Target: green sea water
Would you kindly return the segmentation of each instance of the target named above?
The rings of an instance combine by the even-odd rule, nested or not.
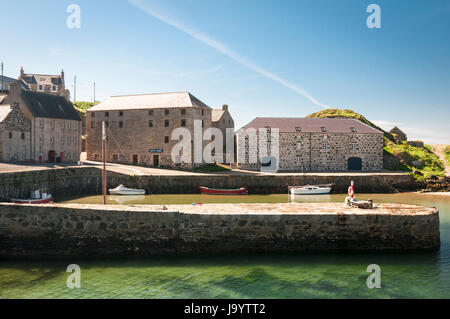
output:
[[[435,206],[439,207],[441,226],[441,249],[436,252],[403,252],[392,253],[374,252],[340,253],[332,252],[285,254],[174,257],[168,258],[140,258],[120,257],[108,259],[82,259],[78,258],[61,260],[0,261],[0,298],[450,298],[450,196],[403,193],[399,194],[378,194],[360,195],[361,199],[371,198],[376,202],[391,202]],[[212,197],[205,195],[158,195],[136,200],[154,204],[169,204],[221,202],[284,202],[289,200],[287,195]],[[81,268],[81,289],[67,289],[66,281],[69,274],[65,270],[68,264],[78,264]],[[366,271],[368,264],[378,264],[381,268],[381,289],[367,289],[366,280],[369,275]],[[301,201],[343,201],[344,195],[325,196],[296,198]],[[86,203],[98,201],[98,196],[75,200]]]

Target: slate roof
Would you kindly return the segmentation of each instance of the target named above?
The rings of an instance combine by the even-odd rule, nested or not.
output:
[[[221,109],[213,109],[212,112],[212,122],[216,122],[219,121],[225,112],[225,110]]]
[[[62,96],[58,96],[44,93],[21,90],[21,95],[25,102],[28,108],[34,117],[39,117],[61,119],[81,121],[81,119],[78,113],[73,106],[72,103]]]
[[[28,87],[21,81],[10,77],[4,76],[3,77],[3,82],[0,74],[0,90],[1,88],[1,82],[2,82],[6,85],[10,85],[10,83],[15,82],[19,82],[22,88],[28,90]]]
[[[240,131],[244,129],[251,128],[259,129],[268,127],[273,128],[278,128],[280,133],[300,132],[297,129],[298,127],[301,132],[312,133],[344,133],[355,134],[359,133],[370,134],[383,134],[382,132],[354,119],[330,118],[273,118],[257,117],[251,122],[239,130]],[[325,132],[321,128],[325,128]]]
[[[21,78],[22,80],[28,84],[50,85],[61,85],[62,83],[62,79],[60,75],[51,75],[31,74],[24,74]]]
[[[198,107],[211,108],[188,92],[174,92],[172,93],[160,93],[136,95],[113,96],[108,98],[104,101],[89,109],[89,111],[99,111],[122,110],[144,109],[161,108],[181,108]]]

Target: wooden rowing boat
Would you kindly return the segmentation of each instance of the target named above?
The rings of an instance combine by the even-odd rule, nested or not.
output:
[[[238,189],[217,189],[200,186],[199,189],[200,189],[200,193],[204,194],[217,195],[248,195],[248,191],[247,187],[242,187]]]

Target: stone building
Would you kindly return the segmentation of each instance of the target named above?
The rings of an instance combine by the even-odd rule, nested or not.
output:
[[[0,93],[1,95],[1,91],[8,91],[12,82],[16,82],[19,80],[9,77],[0,75]],[[20,84],[22,88],[23,89],[28,90],[28,88],[26,84],[21,81],[20,80]]]
[[[212,109],[188,92],[181,92],[177,93],[161,93],[137,95],[113,96],[88,110],[86,116],[86,151],[88,160],[101,160],[102,148],[102,124],[103,120],[107,129],[107,161],[112,162],[147,166],[158,167],[177,167],[190,168],[203,163],[203,158],[200,153],[200,160],[195,160],[194,154],[198,154],[198,150],[202,151],[209,142],[204,140],[197,145],[194,141],[194,121],[201,137],[207,129],[212,127]],[[189,133],[191,140],[187,142],[189,146],[186,154],[190,154],[189,159],[178,157],[173,160],[171,154],[173,147],[181,141],[177,140],[178,136],[172,136],[173,131],[178,128],[186,129]],[[214,148],[211,153],[215,152]]]
[[[216,150],[216,154],[222,153],[223,160],[221,161],[224,163],[228,163],[227,158],[226,142],[227,140],[227,130],[228,128],[228,137],[232,142],[234,146],[234,121],[230,114],[228,109],[228,105],[224,104],[221,109],[212,109],[212,127],[217,128],[222,132],[223,140],[223,151]],[[234,150],[228,150],[228,156],[232,161],[234,160],[233,156]],[[231,134],[231,130],[233,131]]]
[[[258,170],[270,165],[281,171],[295,171],[299,172],[318,171],[345,171],[349,170],[374,171],[383,169],[383,133],[359,121],[351,119],[305,118],[257,118],[237,132],[237,149],[238,167],[242,169],[249,169]],[[256,131],[255,137],[248,133],[252,130]],[[278,153],[275,151],[278,146]]]
[[[20,77],[17,79],[28,87],[30,91],[44,93],[66,97],[65,98],[70,101],[70,91],[65,88],[65,77],[63,69],[60,75],[54,75],[32,74],[24,73],[23,66],[20,71]]]
[[[401,130],[396,126],[389,131],[394,137],[397,143],[404,142],[402,141],[407,141],[407,135]]]
[[[81,135],[81,119],[72,105],[65,97],[21,89],[19,82],[12,82],[9,91],[0,98],[0,133],[1,139],[0,143],[2,148],[0,160],[5,161],[45,161],[56,162],[58,157],[63,162],[77,162],[79,158],[81,147],[80,143]]]

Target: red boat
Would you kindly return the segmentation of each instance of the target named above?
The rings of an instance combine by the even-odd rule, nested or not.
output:
[[[46,196],[48,197],[37,199],[13,199],[12,201],[17,204],[44,204],[52,202],[53,199],[51,195]]]
[[[238,189],[215,189],[202,186],[199,187],[200,193],[204,194],[219,195],[248,195],[248,191],[247,187],[242,187]]]

